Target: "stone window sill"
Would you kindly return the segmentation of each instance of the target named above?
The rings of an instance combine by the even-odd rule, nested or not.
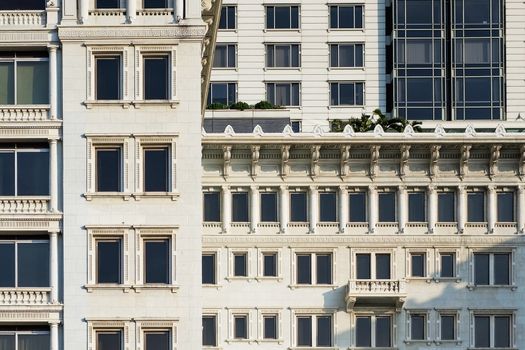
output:
[[[289,287],[291,289],[311,288],[323,288],[336,289],[337,287],[337,285],[331,284],[290,284]]]
[[[460,283],[462,279],[459,277],[435,277],[434,280],[436,283],[445,282],[453,282]]]
[[[88,293],[92,293],[93,291],[100,290],[120,290],[124,292],[125,293],[127,293],[131,291],[132,287],[131,285],[119,284],[97,284],[93,285],[85,285],[84,287],[87,291]]]
[[[178,199],[180,195],[178,192],[143,192],[141,193],[133,193],[132,196],[138,201],[142,199],[143,198],[171,198],[173,201]]]
[[[140,108],[144,106],[170,106],[174,110],[179,103],[179,101],[178,100],[137,100],[132,102],[135,108],[139,109]]]
[[[84,193],[83,195],[86,199],[86,200],[90,201],[94,199],[116,199],[114,198],[121,199],[127,201],[132,197],[132,193],[120,192],[96,192],[92,193]]]
[[[513,291],[517,290],[518,286],[516,285],[476,285],[470,284],[466,287],[470,290],[479,289],[509,289]]]
[[[179,286],[178,285],[170,284],[145,284],[143,285],[133,285],[132,288],[138,293],[142,292],[144,290],[169,290],[173,293],[175,293],[179,290]]]
[[[117,106],[121,107],[124,109],[129,109],[132,103],[132,101],[122,100],[91,100],[89,101],[84,101],[83,103],[86,107],[87,109],[91,109],[94,107],[100,107]]]

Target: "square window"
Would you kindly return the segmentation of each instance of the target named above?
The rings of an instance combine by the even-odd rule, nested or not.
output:
[[[299,28],[299,6],[266,6],[266,29],[292,29]]]
[[[278,339],[277,322],[277,315],[264,315],[263,318],[263,339]]]
[[[426,254],[422,253],[412,253],[410,254],[411,264],[411,277],[425,277],[426,275],[425,269],[426,261]]]
[[[409,208],[408,219],[409,222],[427,222],[426,215],[426,194],[423,192],[412,192],[408,194],[408,204]]]
[[[248,316],[246,315],[235,315],[234,318],[234,339],[248,339]]]
[[[249,207],[248,192],[236,192],[232,194],[232,222],[249,222]]]
[[[425,340],[426,338],[426,316],[421,314],[412,314],[410,317],[410,322],[411,340]]]
[[[171,345],[170,336],[170,331],[144,331],[144,336],[145,350],[169,350]]]
[[[260,194],[260,198],[261,212],[260,211],[261,222],[278,222],[278,211],[277,192],[264,192]]]
[[[144,66],[144,100],[167,100],[169,93],[169,83],[171,74],[169,72],[169,56],[166,55],[162,56],[144,56],[143,62]]]
[[[216,283],[216,254],[203,254],[202,257],[202,284],[210,284],[215,285]]]
[[[100,284],[118,284],[122,283],[122,256],[121,239],[102,239],[96,241],[97,267],[97,277],[96,282]]]
[[[234,271],[234,276],[239,277],[246,277],[248,276],[247,265],[247,253],[236,253],[233,255]]]
[[[169,192],[169,151],[167,147],[159,147],[157,148],[144,148],[144,190],[147,192]]]
[[[236,51],[237,49],[235,44],[217,44],[215,50],[213,68],[236,68]]]
[[[497,194],[497,222],[515,222],[515,207],[514,192],[501,192]]]
[[[396,222],[396,212],[397,214],[396,205],[396,193],[392,192],[383,192],[378,194],[379,204],[379,222]]]
[[[117,100],[121,99],[121,60],[120,56],[95,56],[96,72],[96,100]]]
[[[266,44],[266,67],[287,68],[300,67],[300,45],[296,44]]]
[[[168,7],[167,0],[142,0],[144,1],[143,6],[146,9],[151,9],[149,8],[156,9],[166,8]]]
[[[455,265],[456,257],[454,253],[440,253],[440,277],[446,278],[450,278],[455,277]]]
[[[277,253],[263,253],[263,276],[266,277],[277,277]]]
[[[31,105],[36,104],[41,105],[45,105],[49,104],[49,66],[47,54],[35,52],[31,54],[15,53],[7,53],[0,63],[0,105]]]
[[[364,192],[358,192],[354,193],[349,193],[349,222],[367,222],[367,194]]]
[[[455,194],[452,192],[438,192],[438,222],[456,222],[455,211]]]
[[[203,218],[204,222],[221,222],[221,198],[219,192],[206,192],[203,196],[204,203],[203,204],[203,211],[204,209]]]
[[[203,346],[207,346],[216,347],[217,345],[217,315],[203,315],[202,320],[202,342]],[[119,347],[114,349],[120,349]],[[108,350],[114,350],[113,348]]]
[[[35,237],[35,239],[21,239],[13,241],[0,241],[0,264],[2,272],[0,275],[0,287],[11,288],[38,287],[50,287],[49,274],[49,242],[47,237]]]
[[[467,195],[468,218],[468,222],[485,222],[485,192],[469,192]]]
[[[344,5],[334,5],[330,7],[330,29],[340,29],[363,28],[363,6],[361,5],[352,6]]]
[[[96,148],[96,192],[120,192],[122,188],[121,181],[122,183],[122,167],[121,148],[106,148]]]
[[[221,9],[221,14],[219,26],[219,29],[223,29],[221,30],[227,29],[231,30],[236,29],[236,6],[227,5],[229,6],[227,6],[223,5]]]
[[[96,336],[97,334],[97,346],[96,350],[109,350],[122,349],[123,347],[122,331],[118,330],[108,330],[106,331],[97,331]]]
[[[456,340],[456,316],[454,315],[440,315],[440,339],[443,340]]]
[[[267,100],[276,106],[300,106],[300,83],[294,83],[280,82],[278,83],[267,83],[266,86]]]
[[[321,192],[319,195],[319,204],[320,216],[319,218],[320,222],[337,222],[337,194],[334,192]]]
[[[236,102],[237,83],[230,83],[214,82],[210,83],[208,97],[208,102],[207,100],[208,105],[214,104],[218,104],[226,106],[230,106],[232,104]]]
[[[170,239],[149,239],[144,241],[144,263],[145,283],[158,284],[170,284]]]
[[[291,222],[308,222],[307,209],[307,192],[291,192],[290,195],[290,218]]]

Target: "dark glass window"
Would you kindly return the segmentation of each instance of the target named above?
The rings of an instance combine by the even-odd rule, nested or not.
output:
[[[490,348],[490,316],[475,316],[475,325],[474,323],[475,333],[474,335],[475,339],[475,347],[480,348]]]
[[[260,194],[261,206],[261,212],[260,214],[262,222],[278,222],[278,215],[277,192],[265,192]]]
[[[122,349],[123,345],[122,340],[122,336],[121,331],[103,331],[97,333],[97,350],[109,350]]]
[[[167,8],[167,0],[144,0],[144,7],[145,9],[150,8]]]
[[[234,338],[237,339],[247,339],[248,337],[248,317],[245,315],[238,315],[234,316]]]
[[[456,317],[453,315],[440,315],[440,326],[441,332],[440,336],[441,340],[455,340],[456,338],[455,334],[456,322]]]
[[[490,255],[483,253],[474,254],[474,283],[477,285],[489,285],[489,267]]]
[[[0,169],[3,169],[0,173],[0,195],[7,196],[12,196],[16,194],[15,187],[15,152],[9,151],[7,152],[0,152]]]
[[[144,100],[168,100],[169,86],[168,84],[170,75],[169,72],[169,63],[168,56],[146,56],[144,59]]]
[[[411,255],[411,277],[425,277],[425,273],[426,255],[423,253],[414,253],[412,254]]]
[[[319,194],[319,202],[320,216],[319,218],[320,222],[337,222],[337,194],[334,192],[323,192]]]
[[[360,317],[362,316],[356,318],[356,347],[372,347],[372,341],[371,334],[372,328],[371,317]]]
[[[232,222],[249,222],[249,214],[248,193],[246,192],[236,192],[232,194]]]
[[[169,284],[170,280],[169,276],[170,272],[170,242],[167,238],[162,240],[149,240],[145,241],[144,245],[145,257],[144,255],[145,275],[145,283],[156,283]]]
[[[213,68],[236,68],[236,44],[217,44],[215,48]]]
[[[216,255],[214,254],[203,254],[202,257],[202,284],[216,284]]]
[[[485,222],[485,192],[469,192],[467,196],[468,210],[468,222]]]
[[[273,104],[277,106],[300,106],[300,83],[266,83],[267,95],[267,100]]]
[[[39,53],[35,53],[30,56],[23,53],[7,53],[6,58],[2,58],[2,62],[0,62],[0,105],[32,105],[34,104],[45,105],[49,104],[49,65],[47,55],[44,56]],[[11,1],[17,4],[18,1]]]
[[[423,315],[411,315],[410,321],[411,323],[411,339],[414,340],[425,340],[426,317]]]
[[[375,343],[376,341],[375,347],[381,347],[386,348],[392,346],[392,332],[391,317],[387,316],[377,316],[376,319],[376,332]]]
[[[291,192],[290,195],[290,218],[291,222],[308,222],[307,209],[307,192]]]
[[[497,222],[515,222],[515,215],[514,192],[501,192],[497,194]]]
[[[312,258],[310,254],[306,255],[297,255],[297,284],[312,284]]]
[[[1,265],[0,283],[0,287],[49,287],[49,241],[17,240],[19,241],[10,241],[0,242],[0,261]]]
[[[334,68],[341,67],[363,67],[364,57],[364,44],[330,44],[330,67]]]
[[[444,254],[440,254],[440,277],[455,277],[455,254],[453,253],[442,253]]]
[[[363,28],[363,6],[359,5],[355,6],[347,5],[334,5],[330,7],[330,29],[342,29],[359,28]]]
[[[50,345],[50,340],[48,328],[41,327],[20,326],[22,327],[4,327],[5,329],[0,336],[0,348],[3,350],[42,350],[49,349]]]
[[[99,9],[115,9],[120,8],[120,0],[96,0],[96,8]]]
[[[359,279],[370,279],[371,277],[371,258],[370,254],[356,254],[356,278]]]
[[[96,58],[96,100],[116,100],[120,99],[120,88],[121,80],[120,56],[101,56]]]
[[[15,257],[16,245],[12,243],[7,243],[2,242],[0,245],[0,266],[2,266],[2,272],[0,275],[0,287],[16,287],[16,259]]]
[[[168,148],[148,148],[144,150],[144,190],[147,192],[169,192],[169,153]]]
[[[49,195],[49,153],[47,149],[15,149],[11,150],[0,150],[0,169],[3,169],[0,173],[0,196],[30,196]]]
[[[266,29],[290,29],[299,28],[299,6],[266,6]]]
[[[16,1],[2,1],[0,4],[0,11],[17,10],[45,10],[46,3],[45,0],[18,0]]]
[[[426,216],[426,194],[423,192],[412,192],[408,194],[408,204],[409,208],[408,219],[409,222],[423,222],[427,221]]]
[[[509,316],[494,316],[494,347],[499,348],[510,348],[511,321]]]
[[[383,192],[378,194],[379,204],[379,222],[396,222],[396,211],[397,213],[396,206],[396,193],[392,192]]]
[[[332,284],[332,258],[331,254],[316,254],[316,265],[317,263],[316,280],[317,284]]]
[[[438,222],[456,222],[455,213],[455,194],[452,192],[439,192],[438,195]]]
[[[208,96],[208,105],[215,103],[226,105],[230,105],[236,102],[236,95],[237,83],[221,83],[215,82],[210,84]]]
[[[301,125],[302,127],[301,121],[291,121],[292,132],[297,133],[301,132]]]
[[[203,195],[204,202],[203,206],[204,212],[203,214],[204,218],[203,218],[205,222],[221,222],[221,200],[219,192],[208,192]]]
[[[366,200],[367,196],[365,192],[358,192],[354,193],[349,193],[349,222],[367,222],[367,202]]]
[[[247,265],[247,254],[245,253],[235,253],[234,256],[234,276],[241,277],[246,277],[248,276]]]
[[[332,346],[332,316],[317,316],[317,347],[328,347]]]
[[[266,67],[276,67],[285,68],[296,67],[300,67],[300,45],[296,44],[267,44],[266,47]]]
[[[391,273],[390,254],[376,254],[376,279],[390,279],[391,277]]]
[[[509,285],[510,283],[510,254],[504,253],[502,254],[494,254],[493,258],[494,262],[494,285]]]
[[[170,333],[167,331],[148,331],[144,333],[145,350],[170,350]]]
[[[100,240],[96,242],[97,254],[97,283],[113,283],[117,284],[121,283],[121,263],[122,259],[121,246],[121,239],[114,239],[112,240]]]
[[[221,16],[219,25],[219,29],[236,29],[236,6],[222,6],[221,11]]]
[[[264,330],[263,335],[263,339],[278,339],[277,322],[277,316],[275,315],[268,315],[263,317],[263,324]]]
[[[343,105],[355,105],[359,106],[364,104],[364,83],[360,82],[350,82],[346,83],[338,82],[331,82],[330,85],[330,105],[334,106]]]
[[[122,179],[121,170],[122,170],[121,163],[121,148],[100,148],[96,150],[96,188],[97,192],[117,192],[121,191],[121,177]]]
[[[297,317],[297,346],[312,346],[312,318],[309,316],[305,317],[301,316],[302,317]]]
[[[276,277],[277,275],[277,253],[264,253],[263,256],[263,276],[268,277]]]
[[[217,316],[202,316],[202,342],[203,346],[217,346]],[[113,350],[115,349],[110,349]]]

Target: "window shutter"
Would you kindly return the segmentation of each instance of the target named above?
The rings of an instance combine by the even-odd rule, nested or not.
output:
[[[126,229],[123,234],[122,240],[123,246],[123,269],[122,273],[123,277],[123,283],[127,285],[132,284],[130,283],[129,272],[129,258],[130,260],[129,253],[130,249],[129,248],[129,231],[130,230]]]
[[[87,189],[87,193],[94,193],[95,191],[95,168],[94,166],[95,150],[93,146],[92,140],[88,139],[87,142],[87,151],[86,149],[87,155],[87,181],[86,185]]]
[[[407,248],[405,248],[405,277],[407,277],[411,276],[411,253],[409,249]]]
[[[122,152],[123,156],[123,175],[122,173],[123,179],[123,192],[127,193],[131,192],[130,188],[129,179],[129,161],[130,139],[126,138],[122,146],[123,148]]]
[[[143,150],[141,141],[138,137],[135,140],[135,181],[136,191],[140,193],[144,192],[143,187],[143,178],[142,180],[143,174],[143,162],[142,158],[143,154]]]
[[[123,100],[130,100],[131,98],[129,95],[129,65],[128,50],[129,49],[125,48],[122,55],[122,75],[123,73],[122,81],[122,96]]]
[[[143,283],[143,268],[144,264],[143,249],[143,241],[141,236],[140,235],[140,230],[139,232],[135,231],[135,235],[136,263],[136,274],[137,284],[142,285]]]
[[[135,53],[135,99],[137,100],[141,100],[143,99],[142,92],[142,83],[143,79],[142,70],[142,53],[141,55],[140,49],[136,48]]]
[[[176,71],[177,65],[176,50],[172,50],[171,55],[171,99],[176,101],[177,97],[177,76]]]
[[[172,350],[177,350],[177,344],[178,340],[177,327],[174,325],[172,328]]]
[[[88,284],[91,285],[95,284],[95,265],[96,267],[95,258],[95,241],[93,236],[88,230]]]
[[[95,65],[93,53],[91,49],[87,47],[87,80],[86,78],[87,86],[87,94],[86,98],[88,101],[95,100],[95,95],[94,91],[95,87],[94,64]]]
[[[431,250],[429,247],[426,251],[425,262],[426,269],[425,273],[425,277],[429,278],[432,277],[432,273],[431,268],[432,270],[432,266],[431,261],[432,263],[431,254]]]
[[[174,140],[171,145],[171,161],[172,159],[171,165],[172,169],[171,170],[171,192],[175,192],[177,188],[177,183],[176,168],[177,150],[176,143]]]
[[[124,327],[123,331],[124,335],[124,350],[129,350],[130,346],[129,328],[128,324],[125,324]]]
[[[171,284],[175,284],[177,280],[177,258],[176,239],[176,235],[172,234],[170,239],[171,243],[171,247],[172,251],[171,258],[172,259],[171,266],[172,271],[171,272],[172,277],[171,280]]]
[[[290,263],[291,269],[290,273],[291,279],[291,284],[293,285],[297,284],[296,267],[296,256],[295,249],[290,249],[290,253],[291,265]]]

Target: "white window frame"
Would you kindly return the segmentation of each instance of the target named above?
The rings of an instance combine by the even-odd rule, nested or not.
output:
[[[355,41],[350,42],[328,42],[329,48],[329,70],[342,70],[347,69],[360,70],[364,70],[366,66],[366,61],[365,42],[361,41]],[[363,63],[363,66],[339,66],[341,65],[335,66],[331,66],[332,60],[332,46],[337,46],[338,57],[337,58],[339,63],[340,59],[340,52],[339,47],[342,46],[350,46],[350,45],[354,46],[354,64],[356,56],[355,51],[355,45],[363,45],[363,55],[362,59]],[[328,4],[328,6],[336,5],[338,4]]]
[[[252,310],[248,308],[228,308],[228,336],[227,343],[250,343],[254,341],[254,334],[252,320],[253,322]],[[247,337],[246,339],[242,338],[235,338],[235,317],[246,317]]]
[[[90,10],[90,14],[94,12],[115,12],[115,10],[117,10],[124,13],[126,9],[126,0],[119,0],[119,7],[117,8],[108,8],[106,9],[102,8],[100,9],[96,8],[96,6],[97,0],[88,0],[89,2],[89,8],[93,10]]]
[[[435,213],[436,221],[436,225],[440,226],[438,225],[445,223],[450,223],[457,224],[458,220],[458,210],[459,206],[458,204],[460,197],[457,192],[457,188],[447,187],[438,187],[436,191],[436,215]],[[439,194],[441,194],[442,193],[452,193],[453,195],[455,209],[454,207],[454,215],[455,221],[449,222],[439,221]]]
[[[250,190],[250,188],[242,187],[231,187],[230,190],[230,215],[231,225],[234,227],[248,227],[253,219],[252,216],[252,204],[253,206]],[[240,193],[244,193],[247,197],[247,203],[248,221],[242,222],[244,221],[233,221],[233,196]],[[221,211],[223,204],[221,202]],[[222,197],[221,200],[222,202]]]
[[[268,248],[258,247],[257,249],[258,263],[257,268],[257,275],[256,280],[274,280],[283,281],[282,271],[283,273],[282,262],[282,249],[278,248],[277,249],[273,248]],[[264,254],[276,254],[276,276],[264,276]]]
[[[265,42],[265,70],[284,69],[301,70],[302,66],[302,46],[300,42]],[[292,46],[297,44],[298,48],[298,67],[291,66],[293,65],[287,66],[275,66],[275,46],[288,46],[290,51],[290,63],[291,65],[293,60],[292,53]],[[268,50],[269,46],[274,46],[274,59],[273,66],[268,66]]]
[[[282,316],[282,310],[278,308],[257,308],[257,318],[258,322],[257,329],[257,343],[276,343],[280,345],[284,343],[283,333]],[[276,317],[276,325],[277,339],[272,339],[264,338],[264,317],[272,316]]]
[[[116,331],[120,331],[122,336],[122,350],[130,350],[130,330],[132,319],[127,319],[123,320],[121,319],[117,320],[109,319],[93,319],[87,318],[88,332],[88,350],[97,350],[97,341],[98,339],[97,334],[100,332]]]
[[[488,192],[488,188],[474,187],[467,187],[465,195],[465,221],[466,225],[476,226],[481,225],[487,225],[488,223],[489,205],[488,201],[489,199]],[[483,203],[483,210],[484,222],[472,222],[468,220],[469,214],[468,198],[471,193],[482,193],[484,202]]]
[[[15,286],[11,287],[2,287],[2,289],[29,289],[33,290],[37,289],[51,291],[51,284],[49,279],[48,284],[50,284],[46,287],[19,287],[19,277],[20,275],[18,269],[19,263],[18,254],[19,246],[25,244],[40,244],[47,243],[50,250],[50,239],[25,239],[21,238],[9,239],[3,239],[0,235],[0,245],[8,244],[9,245],[14,245],[15,255],[14,253],[15,276]]]
[[[302,107],[302,82],[300,81],[290,81],[286,80],[288,81],[264,81],[265,85],[265,96],[266,100],[275,105],[274,101],[270,101],[268,91],[270,90],[268,89],[269,85],[274,85],[274,98],[276,97],[275,94],[275,86],[278,85],[288,85],[290,89],[290,102],[292,103],[293,98],[292,93],[293,88],[293,84],[298,84],[298,105],[292,105],[294,104],[287,105],[283,105],[284,107],[297,109],[301,109]]]
[[[390,317],[391,323],[391,344],[394,349],[397,342],[397,314],[393,311],[388,311],[384,312],[378,311],[364,311],[362,312],[356,312],[352,313],[351,317],[352,341],[351,339],[353,349],[368,349],[375,348],[376,322],[376,317]],[[358,317],[371,317],[371,348],[361,347],[357,347],[357,330],[356,326]]]
[[[311,218],[312,214],[310,211],[310,203],[311,199],[309,195],[309,192],[307,188],[289,188],[287,196],[288,196],[288,210],[289,224],[296,225],[308,225]],[[306,221],[292,221],[292,203],[291,196],[295,193],[304,193],[305,195],[306,201],[305,205],[307,210],[306,211]]]
[[[370,281],[376,280],[376,261],[375,254],[390,254],[390,274],[391,272],[390,280],[393,281],[397,279],[397,273],[396,250],[393,248],[374,248],[370,249],[362,248],[351,248],[351,279],[357,280],[357,263],[356,254],[370,254],[370,262],[371,276]]]
[[[385,225],[389,227],[397,227],[399,223],[399,215],[400,207],[398,191],[394,188],[388,187],[377,188],[377,208],[375,208],[377,217],[377,223],[380,227],[381,225]],[[390,221],[386,222],[380,220],[380,195],[383,193],[393,193],[395,201],[395,209],[394,207],[395,215],[395,221]]]
[[[336,108],[361,108],[366,105],[366,80],[328,80],[329,90],[329,109]],[[356,97],[355,88],[357,84],[363,84],[363,103],[361,104],[353,103],[355,104],[344,104],[340,102],[341,98],[341,90],[339,86],[349,84],[354,85],[354,102],[356,102]],[[339,104],[332,104],[332,87],[331,89],[332,84],[337,84],[338,88],[337,89],[338,96],[337,97]],[[357,67],[360,68],[362,67]]]
[[[496,195],[495,214],[495,221],[496,225],[504,225],[513,224],[511,225],[517,224],[518,218],[519,210],[517,210],[518,206],[518,194],[516,188],[510,187],[497,187],[495,197]],[[513,213],[514,221],[510,222],[502,222],[498,220],[499,202],[499,197],[498,199],[500,193],[512,193],[513,195],[513,203],[514,201],[513,209]]]
[[[219,281],[220,273],[220,249],[212,249],[204,248],[202,252],[202,256],[207,255],[213,255],[215,260],[215,284],[202,284],[203,287],[219,288],[220,286],[220,279]]]
[[[336,249],[334,248],[308,249],[292,248],[290,253],[291,261],[291,269],[292,283],[289,287],[293,289],[297,288],[310,287],[333,287],[337,284],[335,280],[337,275],[336,270],[337,263]],[[318,284],[316,276],[317,272],[317,255],[326,255],[331,254],[332,266],[331,284]],[[298,255],[310,255],[311,259],[311,284],[299,284],[297,281],[297,259]]]
[[[328,15],[327,13],[328,21],[328,32],[333,31],[362,31],[364,32],[366,28],[365,13],[366,15],[366,6],[364,2],[350,3],[345,3],[331,2],[327,4],[328,6]],[[338,8],[343,7],[350,7],[361,6],[362,8],[362,27],[358,28],[354,27],[355,28],[341,28],[338,23],[338,28],[331,28],[330,25],[331,18],[330,17],[330,7],[333,6],[337,6]],[[354,21],[355,19],[355,9],[354,11]],[[338,16],[339,18],[339,14],[338,12]]]
[[[177,328],[178,320],[158,320],[140,319],[135,318],[136,326],[137,345],[137,349],[145,349],[145,334],[149,332],[169,332],[170,342],[170,350],[177,350]]]
[[[337,329],[337,309],[325,308],[291,308],[291,329],[293,349],[330,349],[335,348]],[[317,331],[317,317],[326,317],[327,316],[331,317],[332,334],[331,335],[332,345],[329,347],[319,347],[316,345]],[[312,346],[310,347],[297,345],[298,340],[297,338],[298,334],[297,321],[298,317],[311,317],[312,321],[312,327],[311,331],[312,337]]]
[[[431,330],[431,310],[421,309],[405,309],[406,329],[406,338],[405,343],[409,344],[412,343],[425,343],[430,346],[432,337]],[[424,318],[425,323],[424,328],[425,339],[422,340],[418,339],[412,339],[411,328],[411,318],[414,314],[418,316],[422,315],[425,319]]]
[[[432,248],[417,248],[405,248],[406,266],[406,270],[405,275],[407,280],[423,280],[430,284],[433,274],[431,260],[432,262]],[[421,277],[417,276],[412,276],[412,255],[420,255],[424,255],[424,276]]]
[[[517,326],[516,317],[517,317],[515,309],[507,309],[501,308],[497,309],[470,309],[470,349],[486,349],[484,348],[475,348],[475,316],[490,316],[490,337],[491,347],[489,348],[494,348],[495,333],[494,332],[494,316],[506,316],[510,317],[510,332],[511,330],[510,339],[510,348],[517,348],[517,334],[518,330]]]
[[[276,202],[277,220],[275,221],[264,221],[260,220],[259,224],[261,224],[266,225],[266,224],[270,225],[274,224],[279,225],[281,218],[281,201],[279,189],[273,188],[268,188],[260,187],[258,197],[259,195],[259,207],[258,209],[259,213],[259,217],[262,218],[262,201],[261,199],[263,194],[275,194],[276,198]]]
[[[468,248],[469,262],[469,281],[467,288],[471,290],[478,288],[509,288],[514,292],[517,288],[517,275],[516,260],[517,252],[516,248],[503,248],[495,249],[490,247],[484,248]],[[509,285],[494,285],[494,254],[510,254],[509,269],[510,267],[509,276]],[[475,275],[474,256],[476,253],[489,254],[489,285],[475,285]]]
[[[223,316],[220,309],[203,309],[202,314],[202,318],[207,317],[215,317],[216,325],[216,330],[215,328],[216,334],[215,333],[216,339],[216,346],[201,346],[205,349],[223,349],[221,348],[222,326],[222,320]]]
[[[302,13],[301,7],[302,9],[301,3],[277,3],[273,4],[267,3],[269,4],[264,4],[264,32],[271,31],[293,31],[300,32],[302,29]],[[296,7],[294,6],[298,7],[298,28],[268,28],[267,25],[267,7]],[[291,8],[290,10],[290,17],[291,15]],[[290,18],[290,25],[291,23],[291,16]],[[274,20],[275,18],[275,12],[274,14]],[[274,25],[275,27],[275,22]]]
[[[237,12],[237,5],[233,4],[222,4],[221,8],[221,12],[223,7],[234,7],[235,9],[235,28],[226,28],[224,29],[218,28],[218,31],[224,31],[237,32],[238,24],[237,17],[238,19]],[[227,11],[226,12],[227,14]]]
[[[152,12],[156,14],[160,12],[165,12],[172,13],[175,7],[175,0],[167,0],[167,7],[157,8],[145,8],[144,5],[144,0],[141,0],[137,1],[137,11],[141,13],[145,13]]]
[[[337,224],[339,223],[341,214],[339,209],[340,205],[341,199],[338,192],[335,188],[331,188],[329,187],[327,188],[319,189],[317,194],[318,198],[318,200],[317,198],[319,204],[317,209],[318,213],[317,214],[319,219],[318,220],[318,224],[324,225],[329,224]],[[321,221],[321,195],[326,193],[330,193],[335,195],[335,203],[336,201],[335,208],[336,220],[334,221]]]
[[[461,265],[461,260],[460,262],[461,254],[461,249],[456,248],[436,247],[434,250],[434,258],[435,262],[434,269],[434,280],[437,282],[450,280],[455,281],[458,283],[462,281],[461,275],[459,269]],[[441,256],[446,254],[452,254],[454,257],[454,277],[441,277]]]
[[[233,280],[250,280],[254,279],[254,274],[253,267],[251,262],[253,253],[251,248],[228,248],[228,273],[226,279],[230,281]],[[246,268],[247,276],[234,276],[234,269],[235,267],[234,256],[238,254],[246,254]]]
[[[462,342],[461,337],[461,330],[460,309],[436,309],[436,328],[435,326],[436,334],[436,344],[453,343],[460,346]],[[441,337],[442,326],[441,319],[442,316],[453,316],[455,319],[454,329],[455,339],[453,340],[442,340]]]
[[[216,46],[223,46],[227,47],[226,52],[227,50],[227,63],[230,63],[228,57],[229,59],[228,54],[229,46],[234,46],[235,55],[235,59],[234,66],[232,67],[228,66],[224,67],[217,67],[213,65],[213,69],[222,70],[238,70],[238,44],[234,42],[220,42],[222,43],[217,43]]]

